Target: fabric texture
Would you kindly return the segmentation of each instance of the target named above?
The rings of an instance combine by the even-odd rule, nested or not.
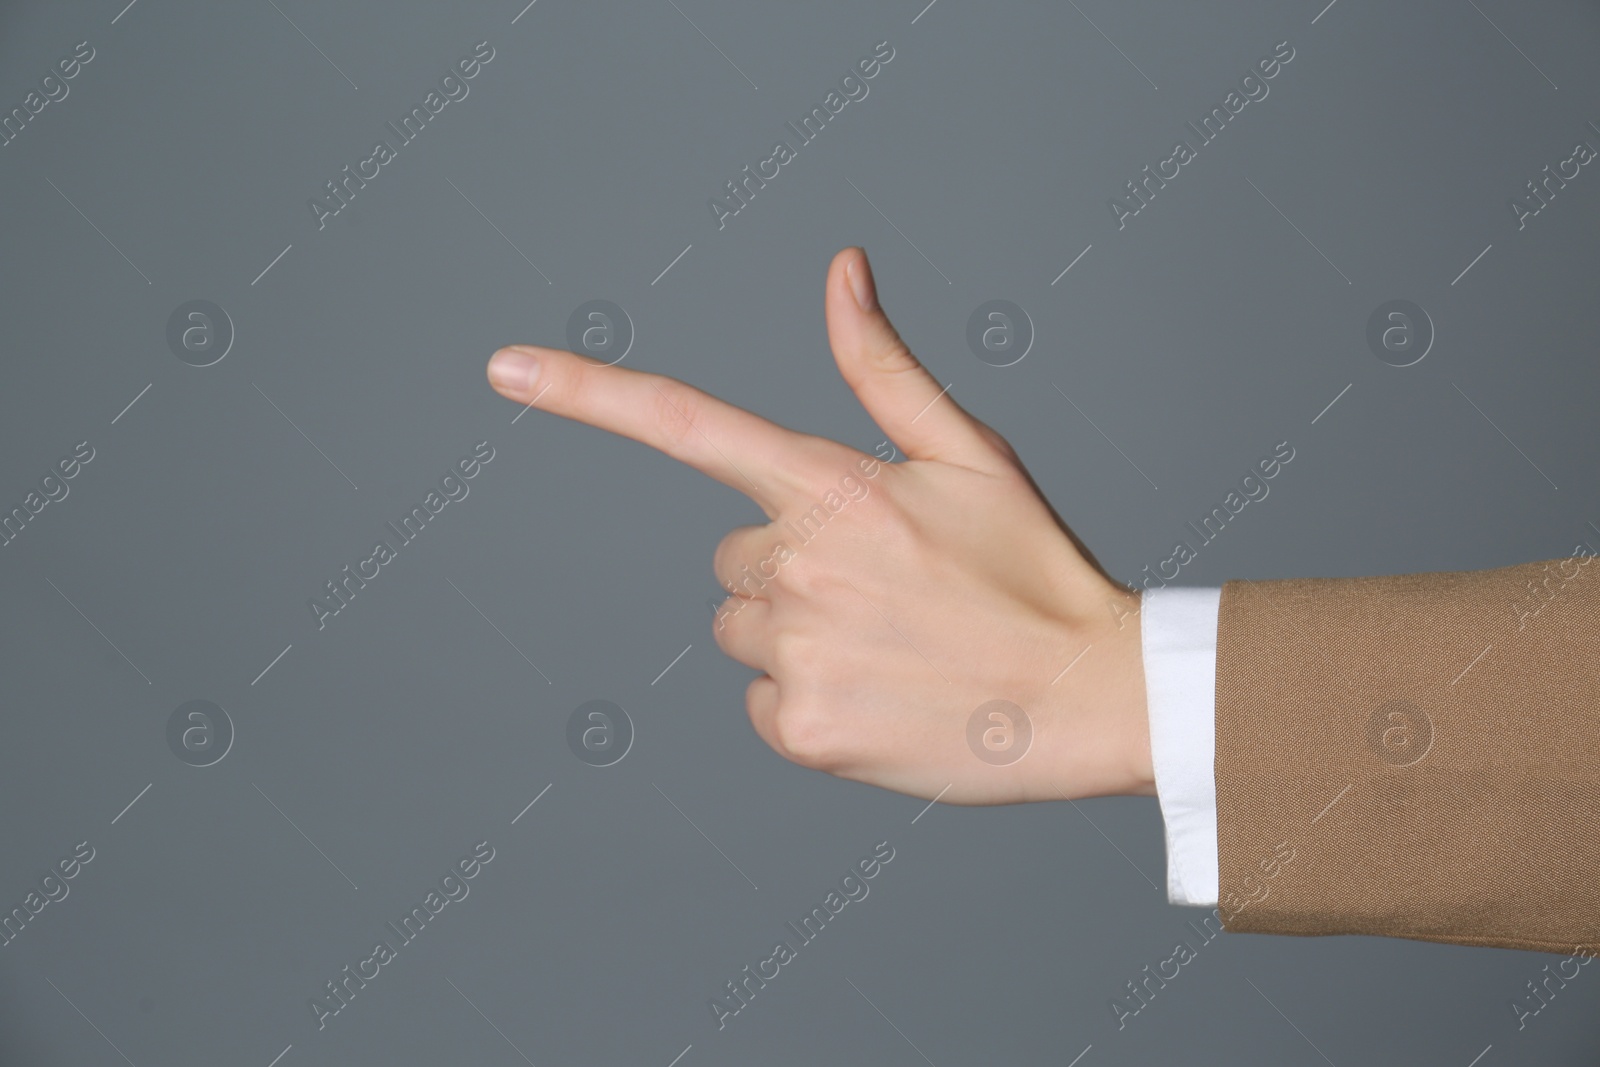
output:
[[[1165,830],[1168,899],[1171,904],[1211,906],[1218,902],[1218,854],[1215,782],[1213,766],[1215,707],[1215,665],[1220,588],[1186,588],[1160,587],[1141,593],[1141,641],[1154,777]]]
[[[1219,911],[1229,931],[1308,935],[1354,933],[1575,954],[1600,951],[1600,569],[1591,554],[1489,570],[1356,578],[1227,582],[1220,599],[1216,675],[1215,777],[1219,834]]]

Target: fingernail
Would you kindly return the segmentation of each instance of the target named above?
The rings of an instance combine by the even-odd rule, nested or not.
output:
[[[530,353],[517,349],[503,349],[494,354],[488,365],[488,376],[492,384],[499,390],[519,393],[530,391],[540,372],[540,362]]]
[[[847,279],[859,308],[864,312],[872,312],[878,308],[875,292],[875,285],[865,252],[861,250],[859,255],[846,264]]]

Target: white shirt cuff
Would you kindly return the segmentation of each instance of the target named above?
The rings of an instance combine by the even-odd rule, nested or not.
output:
[[[1141,613],[1143,661],[1153,767],[1164,824],[1168,865],[1167,890],[1169,903],[1208,906],[1217,904],[1219,889],[1215,771],[1215,674],[1220,588],[1157,588],[1143,591]]]

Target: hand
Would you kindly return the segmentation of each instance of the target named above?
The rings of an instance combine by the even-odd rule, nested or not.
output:
[[[832,440],[790,431],[675,380],[544,348],[517,345],[494,353],[487,372],[496,390],[512,400],[634,438],[751,496],[771,522],[734,530],[717,546],[713,569],[731,595],[713,622],[716,641],[727,655],[763,673],[748,686],[745,703],[754,729],[778,753],[803,766],[929,799],[978,805],[1153,791],[1136,596],[1101,573],[1046,503],[1007,441],[958,406],[908,350],[878,304],[866,253],[848,248],[833,258],[825,287],[826,326],[839,371],[868,412],[909,459],[889,465]],[[969,722],[980,707],[998,699],[1023,708],[1033,736],[1024,752],[1015,714],[999,704],[980,715],[978,749],[969,744]]]

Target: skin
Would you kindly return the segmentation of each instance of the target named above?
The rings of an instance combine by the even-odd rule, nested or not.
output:
[[[755,731],[778,753],[801,766],[927,799],[966,804],[995,804],[1121,794],[1154,795],[1136,594],[1107,576],[1048,505],[1006,440],[960,407],[911,353],[879,306],[865,251],[849,247],[833,258],[825,284],[826,327],[838,370],[866,410],[908,459],[887,465],[839,442],[786,429],[671,378],[610,365],[562,350],[517,344],[494,353],[487,371],[492,386],[508,399],[641,441],[750,496],[771,521],[732,530],[715,549],[714,571],[731,596],[712,623],[716,643],[732,658],[762,673],[747,687],[746,708]],[[969,721],[981,705],[1007,700],[1025,710],[1033,737],[1022,757],[1004,766],[981,760],[968,745]],[[814,516],[803,540],[795,531],[806,514]],[[1005,730],[1007,719],[986,719],[983,727]]]

